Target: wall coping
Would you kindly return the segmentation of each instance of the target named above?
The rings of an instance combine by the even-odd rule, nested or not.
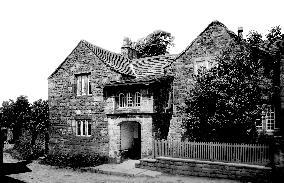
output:
[[[267,167],[259,165],[253,165],[238,163],[230,163],[215,161],[208,161],[192,159],[173,158],[171,157],[156,157],[157,160],[163,160],[181,162],[192,162],[204,164],[212,164],[216,165],[231,166],[247,168],[257,169],[261,169],[272,170],[272,168],[271,167]],[[149,161],[149,160],[150,159],[146,160]],[[151,160],[150,161],[151,163]]]
[[[143,158],[138,161],[144,161],[154,163],[158,161],[155,159],[145,158]]]

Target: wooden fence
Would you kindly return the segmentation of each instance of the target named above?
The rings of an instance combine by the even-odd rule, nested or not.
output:
[[[154,140],[153,145],[153,154],[154,158],[159,156],[179,158],[217,161],[235,163],[253,164],[260,165],[267,165],[270,161],[270,153],[268,145],[256,144],[246,144],[228,143],[206,142],[171,141],[163,140]]]

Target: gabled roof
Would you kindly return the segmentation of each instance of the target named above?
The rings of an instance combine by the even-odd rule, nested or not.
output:
[[[84,40],[81,40],[76,47],[72,52],[80,45],[82,45],[91,50],[97,58],[111,69],[118,73],[134,77],[135,75],[131,66],[131,61],[127,58],[120,54],[115,53],[104,49],[94,45]],[[58,71],[62,66],[68,59],[68,56],[57,68],[49,77],[50,79],[55,73],[59,72]]]
[[[135,81],[133,80],[140,81],[147,81],[151,78],[159,77],[165,75],[164,69],[188,51],[199,37],[210,28],[213,26],[219,26],[224,27],[225,31],[236,41],[240,41],[237,35],[228,29],[225,25],[218,21],[212,21],[207,27],[204,31],[199,34],[196,39],[194,39],[188,47],[178,55],[164,55],[135,59],[131,60],[127,58],[120,54],[115,53],[104,49],[90,43],[84,40],[80,41],[77,47],[80,45],[84,48],[91,50],[94,54],[94,59],[98,58],[102,62],[112,70],[125,76],[130,76],[130,80]],[[63,64],[67,59],[50,75],[49,79],[60,69]]]
[[[213,21],[197,36],[192,42],[191,42],[189,46],[185,47],[187,48],[179,54],[177,55],[175,59],[178,59],[179,58],[189,50],[199,37],[211,27],[215,26],[219,26],[224,28],[227,33],[236,41],[239,41],[239,37],[233,32],[230,30],[222,23],[217,20]]]
[[[163,75],[164,73],[164,68],[166,67],[174,61],[175,55],[166,55],[156,56],[130,60],[122,55],[104,49],[90,43],[84,40],[81,40],[75,49],[80,45],[82,45],[93,52],[95,57],[97,58],[111,69],[114,71],[124,75],[133,77],[137,78],[141,78],[138,80],[147,80],[146,77],[154,76],[159,75]],[[68,58],[63,62],[58,66],[58,68],[48,77],[50,78],[59,70],[66,61]]]

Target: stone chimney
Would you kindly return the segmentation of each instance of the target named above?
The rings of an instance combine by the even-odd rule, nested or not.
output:
[[[241,39],[243,39],[243,27],[238,27],[238,37]]]
[[[129,59],[133,59],[137,58],[137,54],[136,50],[132,48],[131,41],[128,37],[125,37],[123,40],[123,44],[121,48],[121,54],[127,58]]]

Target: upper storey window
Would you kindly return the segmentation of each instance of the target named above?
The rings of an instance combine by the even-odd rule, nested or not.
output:
[[[126,107],[126,99],[124,94],[122,93],[120,93],[119,96],[119,107]]]
[[[197,74],[198,74],[199,70],[208,69],[209,68],[208,65],[208,61],[204,59],[199,59],[201,60],[196,60],[194,64],[194,73]]]
[[[90,78],[90,74],[79,74],[81,75],[76,75],[76,82],[77,92],[76,90],[77,96],[91,95],[92,94],[91,87]]]
[[[197,75],[199,71],[206,70],[208,70],[214,66],[214,58],[212,57],[197,57],[199,58],[195,58],[193,62],[194,64],[194,74]]]
[[[141,94],[139,92],[133,93],[127,92],[129,93],[123,94],[125,93],[120,93],[119,96],[119,106],[120,108],[131,107],[140,107],[141,105]]]
[[[127,96],[126,104],[127,102],[127,107],[133,107],[133,102],[134,104],[132,94],[131,93],[127,93],[126,97]]]

